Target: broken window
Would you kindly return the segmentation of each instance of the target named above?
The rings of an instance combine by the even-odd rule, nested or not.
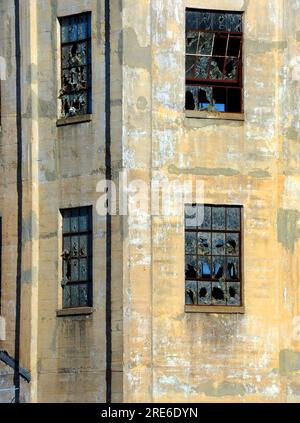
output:
[[[92,300],[92,207],[79,207],[81,208],[66,209],[61,211],[63,222],[63,252],[62,256],[63,262],[62,278],[63,298],[63,307],[67,308],[91,306]]]
[[[61,101],[61,116],[66,117],[92,113],[91,94],[91,26],[91,13],[85,13],[83,14],[66,17],[60,19],[61,31],[61,88],[59,97]]]
[[[243,109],[242,104],[242,60],[243,26],[242,13],[234,12],[214,12],[202,10],[187,9],[186,18],[186,110],[194,110],[213,111],[233,113],[241,113]]]
[[[242,306],[241,273],[241,218],[242,206],[187,205],[185,210],[185,291],[186,305],[203,306]]]

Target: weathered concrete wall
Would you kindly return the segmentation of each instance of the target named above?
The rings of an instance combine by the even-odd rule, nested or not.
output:
[[[132,9],[137,7],[132,0],[123,0],[123,68],[124,124],[123,150],[133,159],[125,164],[132,179],[140,176],[145,180],[165,176],[171,180],[200,178],[205,182],[204,202],[215,204],[240,204],[244,206],[244,266],[245,314],[184,314],[184,216],[168,218],[148,216],[143,220],[128,219],[127,260],[124,264],[124,397],[126,401],[242,401],[299,401],[299,342],[293,341],[292,319],[299,314],[298,247],[298,205],[297,198],[298,180],[296,175],[298,168],[297,144],[298,130],[298,82],[291,82],[289,61],[295,59],[299,45],[296,24],[300,11],[298,2],[268,1],[211,1],[194,0],[190,1],[146,0],[139,2],[137,13],[140,19],[132,15]],[[245,90],[244,101],[245,121],[229,121],[220,119],[193,119],[184,117],[185,62],[185,6],[201,8],[240,10],[245,12],[244,78]]]

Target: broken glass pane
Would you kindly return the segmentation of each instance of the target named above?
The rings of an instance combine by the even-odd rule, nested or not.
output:
[[[224,58],[215,58],[211,60],[210,70],[210,74],[209,78],[214,80],[218,80],[223,78]]]
[[[186,53],[189,54],[196,54],[197,52],[198,43],[199,37],[199,32],[195,31],[189,31],[187,32],[186,41]]]
[[[79,238],[79,244],[80,242],[79,251],[79,256],[82,257],[86,257],[88,254],[88,235],[81,235]]]
[[[192,256],[186,255],[185,264],[185,275],[187,279],[192,279],[197,278],[196,261],[196,256]]]
[[[186,55],[186,76],[192,78],[194,77],[195,67],[195,56]]]
[[[224,230],[225,228],[225,208],[223,207],[212,207],[212,226],[213,230]]]
[[[196,254],[197,246],[197,233],[195,232],[186,232],[185,241],[185,250],[186,254]]]
[[[79,304],[80,306],[84,306],[88,304],[88,286],[85,284],[81,284],[83,285],[78,285],[79,293]]]
[[[201,255],[211,255],[211,233],[198,232],[198,254]]]
[[[209,106],[213,105],[213,88],[211,87],[206,87],[202,86],[200,87],[199,88],[199,97],[200,95],[199,109],[205,109]]]
[[[186,205],[185,208],[185,224],[186,228],[196,228],[197,226],[197,206],[195,205]]]
[[[203,55],[210,55],[212,54],[212,50],[214,35],[213,33],[201,32],[199,34],[199,45],[197,53]]]
[[[227,279],[230,280],[234,281],[239,280],[239,258],[235,258],[233,257],[227,259]]]
[[[232,283],[227,283],[227,305],[236,306],[240,306],[241,304],[240,284],[241,283],[236,283],[230,282]]]
[[[85,258],[81,258],[79,261],[79,268],[80,266],[79,273],[79,279],[80,281],[84,281],[88,280],[88,260]]]
[[[71,307],[71,290],[69,285],[68,285],[63,288],[63,303],[65,308],[67,308]]]
[[[226,286],[224,282],[215,282],[213,283],[212,284],[212,304],[217,305],[226,305]]]
[[[212,246],[213,244],[212,253],[214,255],[224,255],[225,253],[225,234],[215,233],[213,233],[212,236]]]
[[[241,38],[237,37],[230,37],[229,40],[227,56],[235,57],[239,57],[240,50]]]
[[[63,244],[64,251],[66,251],[69,255],[71,251],[71,241],[70,237],[64,237],[64,243],[63,241],[64,246]]]
[[[195,100],[197,95],[197,89],[193,87],[187,87],[186,92],[186,96],[185,109],[188,110],[195,110],[197,101]]]
[[[237,76],[237,69],[238,63],[237,59],[233,58],[227,58],[225,68],[225,76],[224,74],[225,79],[236,80]]]
[[[208,12],[200,12],[199,15],[197,25],[198,23],[198,29],[206,30],[210,30],[213,29],[213,15],[215,14]]]
[[[211,277],[211,262],[210,258],[202,257],[198,257],[199,275],[200,278],[206,279],[210,279]]]
[[[196,305],[197,303],[197,282],[195,281],[187,281],[185,285],[185,304],[188,305]]]
[[[210,59],[207,57],[198,57],[197,59],[196,57],[195,76],[196,78],[201,79],[206,79],[208,76],[208,72]]]
[[[239,254],[240,247],[239,246],[239,234],[235,233],[236,234],[226,234],[226,254],[231,256],[238,256]]]
[[[242,15],[240,14],[228,14],[228,31],[231,32],[242,32]]]
[[[228,23],[227,24],[228,19],[227,18],[228,14],[226,13],[214,13],[214,22],[213,27],[214,25],[214,30],[219,31],[227,31]]]
[[[71,262],[71,280],[74,281],[78,281],[79,279],[79,271],[78,260],[76,259],[72,259]]]
[[[218,280],[225,280],[225,258],[223,257],[213,257],[213,279]]]
[[[230,230],[239,230],[240,228],[240,208],[236,207],[228,207],[227,210],[227,229]]]
[[[71,223],[71,232],[78,232],[78,215],[76,210],[72,210]]]
[[[71,242],[71,257],[74,258],[79,256],[79,237],[77,236],[73,236]]]
[[[203,305],[210,305],[211,303],[211,283],[209,282],[199,282],[198,285],[198,304]]]
[[[203,221],[200,226],[201,229],[211,229],[211,207],[209,206],[205,206],[204,209],[203,217]]]
[[[223,36],[216,34],[215,37],[214,41],[213,56],[225,56],[226,52],[228,36]]]

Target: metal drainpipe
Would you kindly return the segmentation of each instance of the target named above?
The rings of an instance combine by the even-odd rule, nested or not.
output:
[[[112,229],[111,216],[108,209],[106,220],[106,402],[111,404],[112,366],[112,332],[111,303],[111,243],[112,237],[111,233]],[[110,86],[111,82],[110,69],[111,64],[110,23],[110,0],[105,0],[105,156],[106,180],[109,181],[112,179],[111,164],[111,90]]]
[[[21,47],[20,24],[20,4],[19,0],[14,0],[15,22],[15,45],[16,67],[16,117],[17,139],[17,258],[16,281],[16,306],[15,329],[15,351],[14,355],[15,363],[14,376],[15,398],[16,403],[20,403],[20,376],[19,372],[20,348],[20,325],[21,303],[21,282],[22,260],[22,224],[23,202],[22,168],[22,130],[21,87]]]

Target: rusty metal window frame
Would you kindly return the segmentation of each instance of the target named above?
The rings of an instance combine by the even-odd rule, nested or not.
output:
[[[190,95],[186,102],[186,110],[198,110],[215,111],[231,113],[243,113],[243,12],[197,9],[187,8],[186,13],[186,96]],[[217,17],[224,17],[229,22],[229,15],[237,15],[241,17],[241,26],[240,31],[233,31],[229,30],[229,24],[226,29],[217,29],[213,26]],[[207,25],[201,28],[193,27],[189,22],[189,14],[207,14],[210,18],[211,22],[211,26]],[[200,33],[205,34],[212,34],[212,40],[210,52],[205,54],[201,53],[200,38]],[[223,60],[222,74],[222,78],[218,79],[210,78],[211,74],[211,67],[214,59]],[[195,73],[197,62],[201,58],[207,58],[207,77],[196,77]],[[188,33],[199,33],[196,51],[197,52],[193,54],[187,51],[188,47]],[[225,78],[226,67],[230,60],[236,60],[236,79],[231,79]],[[226,46],[223,54],[214,54],[215,42],[217,38],[221,38],[226,39]],[[224,106],[225,110],[219,110],[213,102],[218,91],[223,91],[224,99]],[[240,44],[238,55],[229,54],[229,46],[230,40],[239,40]],[[232,109],[229,98],[235,92],[239,98],[239,105]],[[193,69],[193,77],[187,75],[188,62],[188,58],[195,58],[191,61]],[[211,90],[211,100],[206,95],[207,89]],[[207,102],[201,102],[199,97],[207,97]],[[208,107],[201,107],[201,103],[206,103]],[[197,22],[196,15],[195,22]]]
[[[60,28],[61,50],[61,91],[59,97],[61,101],[61,117],[78,116],[92,113],[92,47],[91,24],[91,12],[82,13],[59,18]],[[85,45],[86,57],[86,64],[76,65],[69,63],[66,67],[63,52],[65,47],[72,47],[76,48],[80,44]],[[65,90],[64,72],[67,72],[76,69],[77,67],[77,74],[79,74],[79,69],[81,69],[82,73],[86,73],[86,87],[81,89]],[[66,113],[64,107],[63,98],[72,98],[72,96],[76,96],[76,94],[84,94],[86,98],[86,106],[84,110],[80,110],[73,113]],[[73,23],[77,24],[77,36],[71,40],[65,41],[64,30],[65,24],[69,29],[69,33],[71,33],[70,29]],[[81,18],[85,18],[85,32],[86,36],[83,38],[79,38],[79,30],[78,28]]]
[[[189,205],[185,205],[185,305],[199,310],[203,309],[213,312],[219,308],[232,310],[244,307],[243,278],[243,206],[237,205],[215,205],[210,204],[198,205]],[[224,227],[220,229],[213,227],[213,210],[224,209]],[[236,210],[239,221],[239,226],[235,228],[229,226],[228,222],[229,210]],[[214,254],[213,238],[219,242],[220,238],[224,240],[223,249],[224,253],[220,254]],[[195,248],[192,253],[188,247],[188,234],[195,234]],[[230,254],[229,249],[228,240],[238,239],[238,249]],[[205,240],[205,234],[210,242],[207,247],[208,251],[207,254],[200,250],[200,240]],[[234,268],[237,274],[236,278],[229,278],[229,266],[236,262],[237,259],[238,269]],[[209,267],[209,276],[204,276],[200,274],[200,263],[206,263]],[[196,258],[195,265],[195,272],[192,276],[188,270],[188,266],[192,261],[192,257]],[[192,225],[188,225],[189,215],[188,210],[195,210],[195,219]],[[220,294],[219,290],[223,291],[224,298],[219,300],[213,297],[213,287]],[[203,216],[207,216],[207,210],[209,210],[210,218],[210,225],[203,227]],[[216,277],[221,267],[221,263],[223,263],[223,274]],[[215,274],[214,263],[214,258],[219,266]],[[206,289],[206,296],[201,297],[201,289]],[[215,236],[219,236],[219,241]]]
[[[92,307],[92,302],[93,292],[92,294],[93,282],[92,274],[93,266],[93,236],[92,213],[92,206],[84,206],[86,207],[69,208],[60,210],[62,218],[62,235],[63,239],[62,246],[62,278],[63,300],[63,309],[82,307]],[[81,272],[83,263],[85,263],[85,271],[86,277],[82,278]],[[81,243],[85,238],[86,242],[85,246],[86,250],[85,252]],[[72,227],[72,218],[74,226]],[[77,271],[73,269],[77,267]]]

